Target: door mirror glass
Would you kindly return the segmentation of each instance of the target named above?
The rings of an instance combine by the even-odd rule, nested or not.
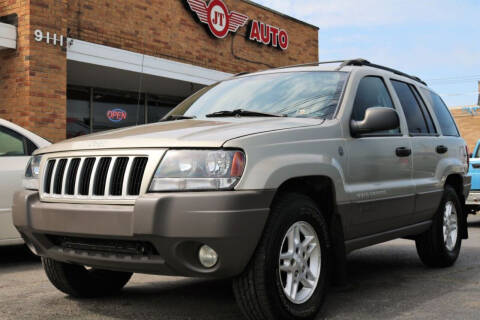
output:
[[[397,113],[393,108],[382,107],[378,107],[371,107],[366,110],[364,119],[360,121],[352,120],[350,125],[351,129],[351,133],[354,137],[366,134],[384,131],[399,129],[400,125],[399,117]]]

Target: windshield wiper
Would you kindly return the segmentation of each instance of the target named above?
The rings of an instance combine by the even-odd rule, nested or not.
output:
[[[233,117],[237,116],[239,117],[243,116],[248,117],[286,117],[286,115],[280,115],[276,114],[268,113],[253,111],[242,109],[238,109],[234,110],[228,110],[220,111],[205,115],[209,118],[218,117]]]
[[[181,120],[185,120],[194,119],[197,117],[193,116],[175,115],[170,115],[160,120],[160,122],[174,121]]]

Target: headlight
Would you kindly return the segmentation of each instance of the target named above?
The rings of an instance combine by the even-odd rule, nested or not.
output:
[[[35,156],[31,157],[27,165],[25,173],[25,177],[23,181],[23,187],[26,189],[34,190],[38,190],[39,188],[40,165],[41,160],[41,156]]]
[[[243,173],[245,166],[245,157],[244,153],[240,151],[220,150],[169,150],[166,154],[158,167],[151,183],[149,191],[157,192],[162,191],[212,190],[224,190],[233,189],[240,179]]]

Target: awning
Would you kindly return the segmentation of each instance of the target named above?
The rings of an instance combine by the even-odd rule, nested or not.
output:
[[[15,26],[8,24],[4,23],[0,23],[0,50],[9,49],[16,49],[17,45],[16,46],[17,36],[17,29]]]

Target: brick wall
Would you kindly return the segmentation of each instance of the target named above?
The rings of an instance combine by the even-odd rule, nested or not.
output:
[[[62,16],[66,16],[67,0],[1,0],[0,5],[0,17],[15,13],[18,17],[18,29],[17,50],[5,50],[0,53],[1,62],[0,67],[0,117],[13,122],[50,140],[57,141],[65,138],[66,116],[66,53],[62,48],[49,45],[43,42],[33,42],[33,33],[35,29],[39,28],[62,34],[66,34],[66,18],[62,20]]]
[[[451,111],[454,117],[458,127],[462,136],[466,141],[468,145],[470,152],[473,152],[475,146],[477,142],[480,138],[480,113],[470,113],[466,111],[462,108],[453,108],[449,111]]]
[[[230,33],[224,40],[211,37],[206,25],[198,22],[193,13],[187,7],[184,0],[118,0],[114,1],[102,0],[70,0],[68,4],[68,24],[71,37],[78,39],[145,54],[193,64],[232,73],[262,69],[271,67],[318,61],[318,30],[314,28],[240,0],[225,0],[228,8],[248,15],[250,19],[256,19],[284,29],[289,33],[290,45],[286,51],[258,44],[246,39],[247,27],[243,27],[235,34]]]
[[[29,1],[25,0],[0,0],[0,15],[3,16],[14,14],[18,14],[18,23],[17,50],[6,50],[0,51],[0,117],[17,123],[25,127],[29,121],[29,62],[28,58],[30,50],[29,43]]]
[[[246,39],[247,27],[241,28],[237,34],[232,34],[221,40],[212,37],[204,24],[199,23],[192,12],[186,7],[185,0],[0,0],[0,16],[16,13],[18,17],[18,49],[0,52],[0,117],[16,123],[52,141],[64,140],[66,135],[66,101],[67,73],[65,48],[33,40],[36,29],[108,46],[233,73],[263,69],[271,67],[318,61],[318,30],[312,27],[241,0],[225,0],[229,9],[243,13],[254,19],[285,29],[289,34],[289,47],[286,51],[258,44]]]

